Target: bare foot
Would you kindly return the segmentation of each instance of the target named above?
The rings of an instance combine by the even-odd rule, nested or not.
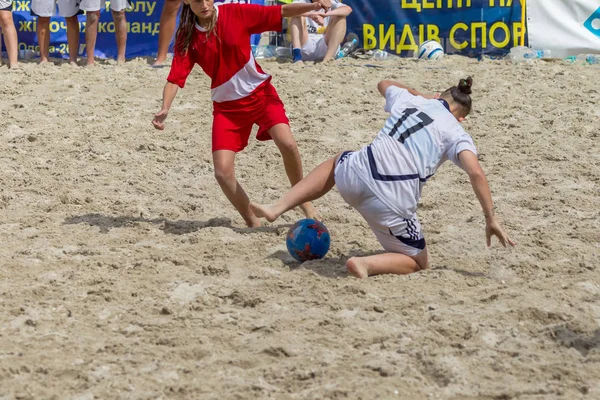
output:
[[[250,228],[257,228],[261,226],[261,223],[259,219],[255,217],[254,218],[247,220],[249,219],[245,219],[246,225]]]
[[[9,69],[19,69],[20,67],[18,62],[14,63],[9,64]]]
[[[352,257],[346,261],[346,265],[348,272],[357,278],[364,279],[368,277],[368,267],[364,261],[359,257]]]
[[[74,67],[78,67],[78,65],[77,61],[70,61],[69,64]]]
[[[49,60],[47,59],[42,59],[39,61],[39,65],[48,64],[49,62]]]
[[[159,66],[163,64],[166,60],[167,59],[159,59],[157,58],[152,65],[153,66]]]
[[[308,202],[301,205],[300,206],[301,209],[307,218],[313,219],[316,220],[320,220],[320,216],[319,216],[317,211],[316,210],[310,202]]]
[[[274,222],[279,216],[273,209],[275,205],[262,205],[254,203],[250,203],[250,208],[257,218],[264,218],[270,222]]]
[[[120,66],[124,65],[126,61],[125,59],[118,59],[117,61],[117,65]]]

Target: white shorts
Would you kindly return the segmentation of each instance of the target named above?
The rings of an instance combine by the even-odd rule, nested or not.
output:
[[[0,11],[12,11],[12,0],[0,0]]]
[[[352,169],[353,157],[358,153],[352,152],[344,152],[336,162],[334,175],[336,185],[343,199],[360,213],[367,222],[382,246],[386,251],[404,254],[410,256],[417,256],[426,246],[421,227],[416,215],[409,219],[404,218],[393,211],[378,198]]]
[[[71,17],[80,13],[79,4],[79,0],[31,0],[31,5],[30,5],[32,14],[41,17],[51,17],[56,15],[56,6],[58,3],[58,15],[65,17]]]
[[[81,10],[93,12],[94,11],[100,11],[105,5],[105,0],[81,0],[80,5]],[[110,6],[111,10],[118,12],[130,8],[130,3],[126,0],[110,0]]]
[[[328,47],[324,35],[309,35],[308,41],[304,45],[301,50],[302,50],[302,57],[303,61],[322,61],[327,53]],[[338,46],[336,53],[339,51],[340,47]]]

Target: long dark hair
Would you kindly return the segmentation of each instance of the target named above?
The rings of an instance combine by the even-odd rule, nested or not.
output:
[[[472,100],[470,96],[472,92],[471,88],[474,80],[470,76],[465,79],[460,80],[457,86],[454,86],[446,90],[442,95],[443,96],[451,95],[452,99],[463,107],[464,115],[465,117],[470,113],[472,106]]]
[[[189,5],[184,3],[181,10],[180,16],[180,20],[176,35],[176,39],[175,52],[181,54],[186,54],[192,41],[194,31],[196,22],[196,16]],[[215,30],[217,19],[217,12],[213,7],[213,12],[212,19],[207,29],[207,36],[211,34]]]

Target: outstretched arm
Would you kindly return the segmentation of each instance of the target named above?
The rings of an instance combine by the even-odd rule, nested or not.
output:
[[[431,94],[433,95],[428,95],[421,93],[414,89],[395,81],[387,80],[383,80],[378,83],[378,89],[381,95],[385,98],[387,89],[391,86],[395,86],[400,88],[405,89],[411,94],[415,96],[420,96],[429,99],[434,99],[439,98],[439,93]]]
[[[497,236],[503,246],[506,247],[508,243],[512,246],[516,245],[508,236],[499,223],[496,218],[493,211],[493,202],[488,182],[476,156],[473,152],[466,150],[458,154],[459,161],[469,177],[473,189],[481,205],[486,221],[486,241],[488,248],[491,244],[491,235]]]
[[[319,0],[312,3],[296,3],[283,5],[281,8],[281,13],[282,17],[293,17],[300,16],[311,11],[317,11],[323,9],[328,10],[330,6],[327,6],[323,0]]]

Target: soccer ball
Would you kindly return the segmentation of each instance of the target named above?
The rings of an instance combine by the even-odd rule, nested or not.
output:
[[[291,256],[298,261],[303,262],[308,260],[321,259],[327,254],[330,246],[330,235],[325,225],[320,222],[313,219],[302,219],[295,223],[288,232],[286,238],[286,246]]]
[[[432,60],[436,60],[440,59],[444,57],[444,52],[443,48],[441,44],[434,40],[429,40],[424,42],[420,45],[416,54],[417,58],[421,59]]]

